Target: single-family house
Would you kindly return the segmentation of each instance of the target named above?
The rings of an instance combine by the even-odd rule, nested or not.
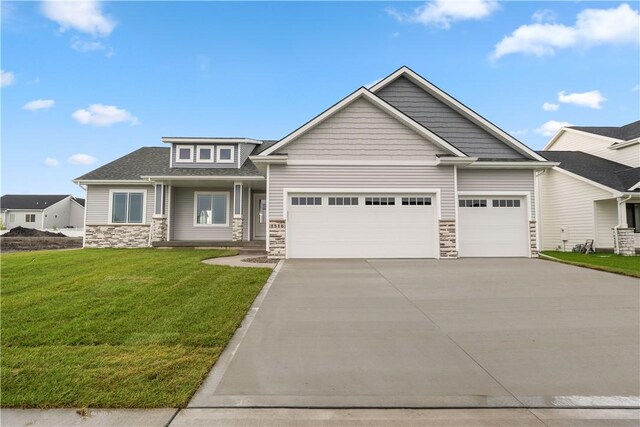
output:
[[[565,127],[559,130],[539,154],[552,161],[559,162],[559,166],[546,170],[539,175],[541,198],[541,240],[543,249],[571,251],[576,244],[584,243],[589,239],[594,240],[594,247],[598,250],[613,251],[617,253],[632,254],[640,248],[640,120],[620,127]]]
[[[361,87],[279,140],[209,137],[163,137],[166,147],[143,147],[74,180],[86,189],[87,205],[85,247],[137,247],[186,244],[201,245],[240,245],[259,241],[271,258],[406,258],[527,257],[538,254],[537,220],[539,210],[535,174],[555,165],[407,67],[401,68],[369,88]]]
[[[85,200],[71,195],[35,195],[10,194],[0,197],[0,216],[5,229],[11,229],[18,226],[36,229],[67,229],[71,228],[82,229],[84,225],[84,210]]]

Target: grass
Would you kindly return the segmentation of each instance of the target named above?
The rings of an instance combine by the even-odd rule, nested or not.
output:
[[[48,251],[8,254],[1,256],[1,326],[0,403],[2,407],[184,407],[204,379],[238,326],[271,272],[265,268],[238,268],[202,264],[201,259],[234,254],[230,251],[203,251],[188,249],[159,250],[151,249],[83,249],[71,251]]]
[[[572,252],[549,251],[545,251],[541,254],[549,256],[566,263],[590,268],[615,273],[636,277],[640,277],[640,257],[636,256],[624,256],[607,253],[598,253],[586,255]]]

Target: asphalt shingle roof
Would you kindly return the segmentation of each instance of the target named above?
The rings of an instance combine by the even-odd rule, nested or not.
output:
[[[142,176],[259,176],[263,175],[248,158],[239,169],[235,168],[170,168],[170,147],[143,147],[137,150],[77,178],[75,180],[140,180]]]
[[[618,191],[624,192],[628,192],[631,187],[640,181],[640,168],[635,168],[605,159],[579,151],[538,151],[538,153],[549,160],[553,161],[560,162],[559,167],[563,169]],[[640,189],[633,191],[640,193]]]
[[[628,141],[640,137],[640,120],[639,120],[620,127],[599,127],[577,126],[570,126],[569,128],[602,136]]]
[[[0,209],[44,209],[70,196],[68,195],[25,195],[10,194],[0,197]]]

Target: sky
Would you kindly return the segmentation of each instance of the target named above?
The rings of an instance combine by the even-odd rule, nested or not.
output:
[[[492,0],[454,1],[437,0],[425,2],[110,2],[88,1],[1,2],[1,194],[85,194],[71,180],[143,146],[163,146],[162,136],[233,136],[278,140],[358,88],[372,84],[404,64],[534,149],[541,149],[561,125],[620,126],[640,118],[640,2],[500,2]]]

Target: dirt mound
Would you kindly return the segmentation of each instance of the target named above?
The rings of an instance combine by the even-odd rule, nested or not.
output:
[[[12,229],[8,232],[2,235],[2,237],[68,237],[61,233],[56,233],[45,231],[43,231],[19,226]]]

